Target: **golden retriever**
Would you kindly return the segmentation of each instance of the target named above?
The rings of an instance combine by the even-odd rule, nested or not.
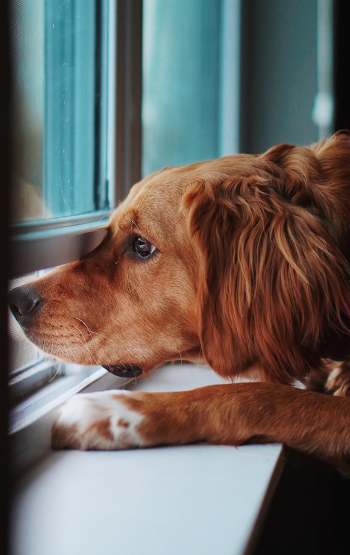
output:
[[[350,136],[343,132],[308,148],[282,144],[261,155],[235,155],[182,167],[168,167],[141,180],[111,216],[108,234],[99,247],[79,261],[60,268],[10,293],[10,307],[30,340],[45,351],[65,361],[84,364],[100,364],[114,374],[131,377],[144,376],[163,363],[177,360],[206,361],[220,376],[231,379],[254,372],[259,382],[216,385],[183,392],[157,393],[108,391],[76,396],[63,406],[52,430],[53,448],[110,449],[201,442],[236,445],[249,442],[280,442],[347,468],[350,446],[350,298]],[[298,381],[308,386],[304,389],[293,385]],[[334,369],[329,361],[341,361]]]

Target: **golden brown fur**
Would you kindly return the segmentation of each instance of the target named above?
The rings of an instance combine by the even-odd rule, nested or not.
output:
[[[178,359],[205,360],[221,377],[232,378],[253,371],[266,383],[236,384],[168,395],[164,408],[161,395],[141,396],[140,413],[147,415],[143,436],[152,438],[150,444],[204,441],[235,444],[250,441],[283,441],[292,446],[338,462],[347,458],[350,447],[350,401],[288,387],[298,380],[311,387],[324,388],[331,369],[326,359],[343,360],[328,380],[328,386],[342,396],[349,391],[350,319],[350,290],[347,283],[350,273],[350,136],[342,132],[309,148],[279,145],[260,155],[237,155],[184,167],[167,168],[148,177],[133,187],[128,197],[112,215],[107,237],[97,249],[80,261],[60,268],[33,283],[27,295],[40,299],[40,306],[26,315],[16,314],[29,338],[41,348],[65,360],[86,364],[101,364],[113,368],[139,368],[144,376],[160,364]],[[142,259],[135,251],[134,242],[138,237],[157,249],[147,257]],[[185,403],[187,418],[180,424],[178,419]],[[9,301],[17,310],[16,292]],[[167,422],[155,416],[166,413]],[[138,396],[124,403],[137,403]],[[155,424],[163,422],[162,432]]]
[[[326,323],[340,327],[340,307],[349,302],[346,296],[348,292],[344,285],[348,270],[350,235],[350,200],[349,145],[335,138],[311,149],[281,145],[256,158],[238,157],[232,177],[202,178],[186,194],[185,203],[189,211],[191,232],[197,242],[202,258],[199,295],[201,305],[200,316],[202,347],[207,360],[221,375],[230,376],[258,363],[264,370],[266,379],[289,383],[294,379],[305,381],[310,372],[321,365],[319,349]]]

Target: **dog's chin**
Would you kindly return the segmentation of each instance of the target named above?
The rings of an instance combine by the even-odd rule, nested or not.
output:
[[[109,372],[115,375],[120,377],[135,378],[142,374],[142,369],[140,366],[132,364],[126,364],[106,365],[101,365]]]

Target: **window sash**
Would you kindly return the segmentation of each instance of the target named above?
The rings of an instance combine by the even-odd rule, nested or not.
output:
[[[117,0],[102,0],[104,8],[100,10],[102,20],[95,24],[108,30],[104,38],[101,74],[96,76],[104,102],[100,115],[96,118],[97,134],[94,138],[94,149],[100,162],[95,169],[94,181],[95,185],[95,206],[107,207],[104,209],[72,216],[14,223],[10,227],[10,261],[9,278],[14,279],[76,260],[96,247],[104,238],[109,221],[110,209],[121,196],[115,189],[116,113],[116,74],[121,55],[115,52],[117,41]],[[9,394],[15,406],[11,412],[11,428],[20,426],[23,405],[26,413],[32,411],[31,399],[41,398],[39,404],[54,394],[60,395],[74,387],[76,390],[88,380],[95,380],[107,371],[93,367],[77,367],[73,365],[59,363],[44,357],[38,357],[38,361],[28,360],[28,363],[11,373],[9,381]],[[75,174],[74,181],[81,180],[78,186],[78,195],[84,195],[83,189],[86,175]],[[55,173],[53,166],[45,169],[46,180],[52,179]],[[103,196],[107,183],[109,190],[108,198]],[[70,164],[69,171],[74,172],[74,165]],[[84,7],[85,2],[81,2],[80,7]],[[123,110],[122,104],[118,109]]]
[[[111,207],[128,193],[130,186],[141,178],[141,141],[142,55],[142,0],[127,2],[115,0],[107,0],[108,15],[105,22],[108,27],[108,53],[105,70],[109,80],[100,86],[105,87],[108,107],[108,121],[100,123],[100,136],[107,137],[107,150],[100,159],[107,159],[106,167],[98,168],[100,181],[102,173],[108,180]],[[108,224],[109,210],[101,210],[96,212],[71,217],[20,223],[12,225],[10,229],[11,262],[10,277],[14,278],[39,270],[52,267],[78,259],[96,246],[102,239]]]

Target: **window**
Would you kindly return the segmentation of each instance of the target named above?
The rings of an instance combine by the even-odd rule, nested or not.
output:
[[[96,227],[101,227],[101,219],[105,218],[114,202],[114,177],[113,158],[108,156],[108,145],[114,133],[114,106],[110,100],[114,90],[113,86],[115,73],[110,45],[116,40],[112,14],[114,2],[71,0],[34,0],[29,3],[24,0],[12,0],[12,37],[14,57],[14,181],[12,212],[14,222],[13,263],[12,273],[16,276],[67,262],[67,247],[63,248],[64,237],[70,241],[71,259],[76,258],[81,245],[85,233]]]
[[[107,0],[11,0],[12,43],[14,76],[14,105],[13,138],[14,151],[12,205],[12,276],[16,278],[12,286],[40,271],[78,258],[100,242],[107,224],[109,212],[114,204],[114,157],[109,155],[114,136],[115,54],[115,2]],[[18,425],[18,415],[31,412],[31,406],[37,408],[69,387],[74,387],[93,373],[101,373],[101,369],[78,367],[59,363],[46,357],[26,340],[13,318],[10,322],[11,363],[10,390],[15,402],[21,401],[13,415],[13,426]],[[40,388],[46,386],[44,395]]]
[[[107,72],[107,3],[78,0],[33,0],[29,3],[24,0],[13,0],[13,27],[15,86],[15,130],[14,137],[16,157],[15,163],[16,195],[13,205],[13,215],[16,220],[44,219],[84,214],[109,209],[106,168]]]
[[[166,165],[180,165],[217,157],[238,151],[239,101],[239,69],[240,9],[238,1],[204,0],[189,1],[185,0],[144,0],[143,33],[143,93],[142,116],[143,144],[142,174],[146,175]]]
[[[143,174],[146,175],[164,165],[178,165],[200,160],[218,157],[219,153],[218,129],[220,96],[220,0],[189,2],[185,0],[145,0],[144,5],[143,34],[144,39],[143,58],[143,105],[142,109],[143,137]]]

